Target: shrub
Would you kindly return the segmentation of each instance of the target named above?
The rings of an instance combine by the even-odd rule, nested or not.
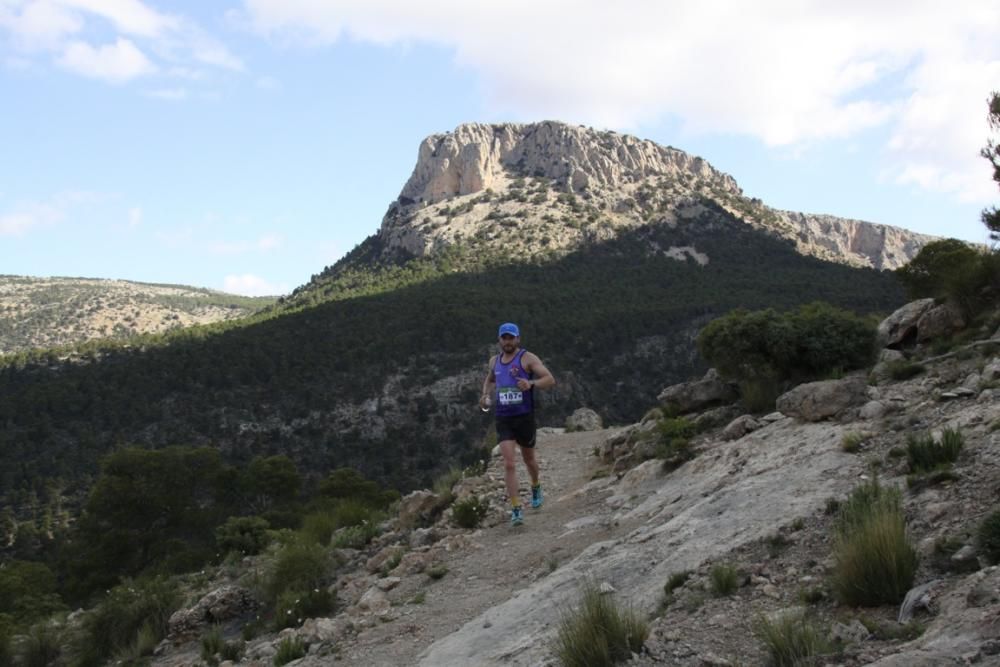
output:
[[[739,576],[736,568],[728,564],[717,564],[711,568],[709,574],[710,586],[713,593],[717,596],[723,597],[730,595],[736,591],[739,586]]]
[[[691,421],[683,417],[664,417],[658,421],[656,429],[656,442],[655,457],[664,461],[664,467],[668,469],[675,468],[694,457],[690,445],[690,438],[696,434],[696,427]]]
[[[864,441],[864,437],[860,434],[852,432],[844,435],[841,441],[841,449],[848,453],[856,453],[860,450],[862,442]]]
[[[752,312],[740,309],[712,321],[700,333],[697,341],[700,354],[723,375],[740,381],[768,378],[776,380],[821,378],[835,371],[840,372],[869,366],[875,354],[875,322],[824,303],[816,302],[785,313],[779,313],[771,309]]]
[[[333,515],[325,511],[311,512],[303,518],[300,532],[304,538],[311,542],[321,546],[325,546],[329,544],[334,532],[338,526],[338,519]]]
[[[833,576],[833,587],[842,601],[853,606],[868,606],[899,603],[912,586],[918,562],[917,553],[907,537],[899,490],[881,487],[876,479],[857,488],[842,508],[836,524],[833,550],[835,561]]]
[[[443,565],[435,565],[427,570],[426,572],[429,577],[434,580],[438,580],[444,577],[449,571],[447,567]]]
[[[347,548],[358,549],[362,548],[370,542],[379,532],[378,526],[373,523],[365,523],[365,524],[343,528],[339,529],[334,535],[332,539],[331,545],[336,548]]]
[[[620,608],[610,596],[603,595],[591,582],[584,586],[580,606],[574,611],[563,615],[560,619],[555,651],[565,667],[599,667],[610,666],[630,658],[632,653],[640,651],[649,631],[648,625],[632,610]]]
[[[45,667],[55,664],[60,655],[61,649],[61,642],[54,629],[46,627],[43,623],[32,627],[25,638],[21,643],[18,650],[19,656],[18,664],[27,667]]]
[[[890,378],[897,381],[907,380],[925,371],[926,367],[921,364],[904,359],[897,359],[886,363],[886,370]]]
[[[907,457],[911,471],[917,473],[931,471],[943,464],[950,464],[956,460],[964,444],[964,438],[960,431],[947,428],[943,431],[940,443],[934,441],[931,436],[918,437],[913,435],[908,436],[907,449]]]
[[[980,311],[985,302],[982,296],[983,288],[991,285],[996,275],[996,258],[990,253],[984,253],[964,242],[954,239],[945,239],[926,244],[909,263],[894,272],[905,286],[910,297],[914,299],[927,297],[948,299],[959,307],[968,318]]]
[[[309,591],[325,588],[328,582],[331,563],[329,555],[324,548],[311,543],[293,542],[279,551],[268,575],[267,582],[267,593],[270,600],[277,602],[282,595],[288,591]]]
[[[462,528],[471,529],[476,528],[488,512],[488,504],[484,502],[477,496],[474,495],[455,503],[452,508],[453,516],[454,521]]]
[[[831,648],[823,633],[803,617],[790,614],[786,614],[773,621],[763,617],[757,621],[755,630],[765,647],[769,665],[773,667],[798,667],[811,657],[830,652]]]
[[[665,595],[671,595],[676,589],[681,587],[687,582],[691,575],[691,571],[686,570],[672,574],[664,585],[664,591]]]
[[[994,564],[1000,562],[1000,510],[996,510],[988,515],[981,523],[977,532],[977,544],[981,553],[989,562]]]
[[[299,637],[287,638],[287,637],[280,642],[276,653],[273,659],[273,663],[276,667],[280,667],[288,663],[306,656],[307,646]]]
[[[117,654],[127,652],[136,645],[141,631],[146,635],[146,642],[151,635],[157,642],[166,635],[168,619],[179,605],[180,597],[169,581],[158,578],[122,584],[114,588],[84,620],[78,650],[80,663],[84,665],[102,664],[109,658]]]
[[[279,630],[300,625],[305,619],[323,616],[334,609],[336,596],[325,587],[320,587],[306,591],[290,589],[282,591],[279,595],[275,607],[275,629]]]
[[[222,525],[215,529],[216,544],[222,553],[236,552],[247,555],[253,555],[261,552],[267,545],[270,539],[268,534],[269,524],[264,518],[256,517],[231,517]]]

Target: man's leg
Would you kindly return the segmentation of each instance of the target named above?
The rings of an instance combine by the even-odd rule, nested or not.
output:
[[[533,487],[539,485],[539,467],[535,455],[535,449],[532,447],[520,447],[522,458],[531,478],[531,483]]]
[[[519,505],[519,495],[517,478],[515,453],[516,441],[512,440],[506,440],[499,443],[499,447],[504,460],[504,468],[506,489],[509,501],[515,505]]]

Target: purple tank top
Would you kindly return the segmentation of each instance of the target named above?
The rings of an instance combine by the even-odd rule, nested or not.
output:
[[[521,349],[517,352],[508,364],[502,363],[502,354],[497,355],[493,370],[496,381],[496,416],[501,417],[523,415],[533,412],[533,388],[523,392],[517,385],[517,380],[522,378],[530,380],[534,376],[523,368],[521,361],[526,350]]]

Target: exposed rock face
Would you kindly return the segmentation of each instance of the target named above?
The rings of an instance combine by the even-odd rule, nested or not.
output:
[[[880,323],[877,332],[879,347],[896,348],[908,341],[915,340],[917,335],[916,330],[918,322],[923,315],[934,306],[934,300],[929,298],[916,300],[904,305]]]
[[[794,240],[801,253],[859,266],[868,266],[878,269],[891,269],[900,267],[914,257],[922,246],[933,240],[932,236],[924,235],[889,226],[851,219],[842,219],[834,216],[778,211],[778,218],[795,226],[798,230]]]
[[[734,401],[738,395],[736,390],[732,383],[724,381],[715,369],[710,369],[701,380],[682,383],[665,388],[659,395],[658,399],[662,404],[674,407],[682,413],[690,412],[703,409],[710,406]]]
[[[786,415],[813,422],[836,416],[851,407],[860,405],[865,402],[867,386],[864,377],[857,376],[836,380],[817,381],[800,385],[777,398],[776,403],[777,410]]]
[[[567,252],[583,244],[609,239],[620,231],[651,223],[680,224],[701,214],[707,200],[725,209],[752,226],[793,241],[800,252],[832,261],[881,269],[897,268],[910,260],[931,237],[896,228],[837,217],[774,210],[744,195],[733,177],[715,169],[702,158],[629,135],[549,121],[531,124],[465,124],[448,133],[429,136],[421,144],[413,173],[384,218],[379,234],[387,251],[421,256],[462,240],[513,249],[529,254]],[[704,266],[711,259],[695,247],[658,249],[679,262],[692,258]],[[505,234],[503,227],[518,227],[517,235]],[[526,230],[538,232],[533,242]]]
[[[400,196],[416,202],[434,203],[445,198],[470,194],[503,185],[510,173],[541,175],[568,185],[574,192],[595,187],[618,188],[647,176],[691,174],[704,178],[731,192],[741,192],[733,178],[714,169],[703,159],[630,136],[572,126],[556,122],[543,122],[534,124],[463,124],[452,133],[429,136],[421,145],[417,165]]]
[[[587,431],[598,430],[604,427],[600,416],[594,411],[588,408],[579,408],[572,413],[566,420],[566,431]]]

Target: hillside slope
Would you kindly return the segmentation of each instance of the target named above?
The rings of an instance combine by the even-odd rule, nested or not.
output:
[[[629,665],[708,665],[767,664],[765,646],[758,633],[760,618],[801,613],[825,636],[841,636],[843,644],[827,662],[852,666],[1000,664],[995,647],[1000,636],[993,620],[1000,611],[1000,568],[985,567],[974,537],[985,516],[997,508],[993,493],[1000,480],[1000,404],[995,399],[995,382],[1000,376],[1000,339],[927,363],[926,373],[908,381],[883,380],[866,393],[886,411],[847,409],[834,420],[811,423],[776,413],[754,432],[733,440],[714,429],[696,439],[697,458],[668,473],[656,458],[614,475],[594,452],[608,450],[607,441],[621,442],[621,430],[562,434],[557,429],[543,433],[538,449],[547,498],[544,508],[529,513],[522,528],[509,527],[502,493],[502,462],[495,457],[483,476],[464,479],[453,488],[459,498],[474,494],[489,501],[490,512],[484,526],[474,532],[454,527],[447,512],[434,526],[413,530],[400,521],[364,552],[343,551],[336,586],[341,606],[335,617],[312,619],[280,635],[287,641],[297,636],[310,647],[301,665],[339,664],[372,667],[416,664],[435,667],[556,665],[554,641],[560,617],[575,607],[583,583],[601,584],[620,605],[630,605],[650,619],[651,635]],[[916,623],[897,623],[897,604],[860,609],[838,603],[831,594],[831,538],[837,513],[829,508],[871,477],[874,469],[884,485],[902,488],[909,535],[922,560],[913,586],[924,585],[925,605],[915,607]],[[897,454],[909,439],[947,429],[959,431],[966,442],[949,478],[913,480],[905,458]],[[712,595],[709,572],[717,564],[739,571],[738,588],[728,596]],[[248,642],[241,664],[267,664],[279,640],[270,634]],[[182,665],[198,647],[179,638],[163,645],[156,665]],[[673,574],[688,571],[691,576],[666,599],[663,586]],[[844,450],[845,437],[858,434],[863,444],[856,453]],[[204,591],[223,584],[248,585],[238,572],[236,579],[218,578]]]
[[[138,334],[156,334],[183,327],[238,319],[273,303],[276,299],[243,297],[195,287],[141,283],[129,281],[79,278],[0,276],[0,355],[36,348],[64,347],[96,339],[123,340]]]
[[[477,271],[453,272],[444,264],[427,264],[429,275],[411,284],[286,312],[211,336],[195,329],[167,345],[110,350],[97,361],[85,356],[73,363],[0,368],[0,389],[7,398],[0,406],[0,489],[44,491],[44,480],[58,477],[69,482],[94,474],[101,454],[118,441],[155,448],[173,444],[213,445],[236,461],[282,452],[316,474],[346,464],[404,491],[425,483],[451,463],[467,464],[476,458],[480,420],[473,406],[498,321],[515,320],[523,326],[526,345],[539,353],[561,380],[542,410],[543,423],[560,420],[581,404],[600,406],[605,418],[620,422],[637,419],[666,379],[682,380],[702,368],[692,343],[700,326],[733,308],[789,308],[819,299],[863,313],[891,311],[902,299],[892,275],[802,257],[786,242],[752,230],[721,209],[706,208],[686,224],[646,226],[549,262],[502,264]],[[674,247],[694,247],[714,258],[707,264],[669,252]]]

